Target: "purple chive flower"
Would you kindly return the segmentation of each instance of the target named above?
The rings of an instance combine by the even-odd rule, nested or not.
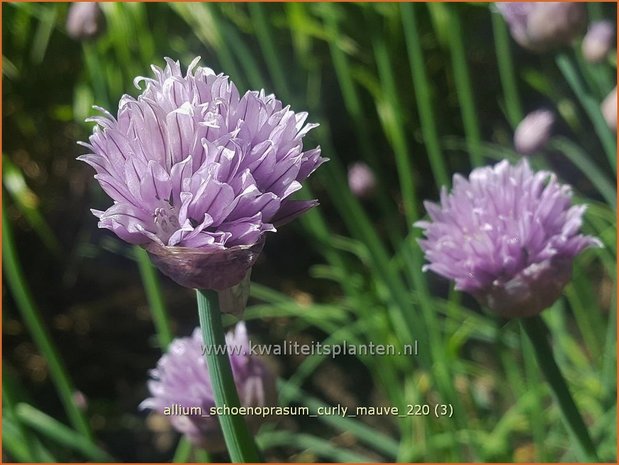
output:
[[[178,338],[173,341],[166,352],[157,363],[157,368],[150,372],[152,379],[147,383],[151,396],[140,404],[140,409],[149,409],[167,416],[175,429],[184,435],[195,444],[212,452],[225,451],[225,443],[217,416],[210,416],[210,408],[215,405],[208,369],[203,352],[203,346],[200,328],[196,328],[191,337]],[[234,330],[226,335],[226,342],[241,406],[248,407],[265,407],[272,406],[276,400],[275,377],[260,359],[250,354],[249,343],[245,326],[242,322],[237,324]],[[246,416],[249,427],[255,432],[265,418],[257,415]]]
[[[289,221],[317,204],[317,200],[290,200],[290,196],[301,188],[301,183],[326,160],[320,156],[320,147],[303,151],[303,137],[317,124],[306,124],[307,112],[295,113],[271,95],[252,90],[240,95],[235,85],[223,74],[216,75],[210,68],[196,66],[200,58],[193,60],[184,77],[179,63],[166,58],[167,66],[163,69],[153,66],[154,78],[137,77],[134,82],[138,90],[142,81],[147,85],[137,99],[126,95],[121,98],[117,117],[98,107],[104,114],[89,119],[97,123],[86,147],[93,153],[78,157],[96,169],[96,178],[115,203],[105,211],[92,210],[99,219],[99,227],[109,229],[127,242],[144,246],[162,272],[184,286],[220,290],[233,286],[243,279],[262,249],[264,234]]]
[[[537,52],[543,52],[558,48],[569,44],[582,33],[587,21],[587,13],[584,3],[556,2],[503,2],[494,4],[508,24],[512,36],[517,43],[530,50]]]
[[[617,88],[615,87],[607,96],[603,101],[601,105],[601,110],[605,120],[608,125],[612,130],[616,132],[617,128]]]
[[[372,196],[376,189],[377,184],[375,176],[370,167],[365,162],[355,162],[348,168],[348,182],[351,192],[356,196],[360,198],[367,198]]]
[[[582,42],[582,51],[583,55],[588,62],[597,63],[604,60],[615,43],[615,26],[613,22],[606,20],[593,23],[589,28]]]
[[[555,122],[555,116],[553,112],[549,110],[538,110],[528,114],[518,125],[514,134],[514,145],[517,152],[524,155],[529,155],[538,151],[544,147],[548,141],[553,126]]]
[[[597,238],[579,234],[585,205],[571,206],[571,187],[559,183],[555,175],[547,171],[533,172],[524,158],[515,167],[505,160],[492,167],[474,169],[468,179],[455,174],[451,194],[443,187],[439,204],[425,202],[431,221],[418,221],[415,226],[424,229],[426,238],[419,241],[429,263],[423,268],[455,281],[456,289],[470,293],[481,303],[500,316],[508,318],[535,315],[554,303],[570,279],[573,259],[586,247],[602,245]]]
[[[67,32],[70,37],[76,40],[87,40],[95,38],[105,30],[105,18],[99,4],[95,2],[75,2],[70,5],[67,18],[66,25]]]

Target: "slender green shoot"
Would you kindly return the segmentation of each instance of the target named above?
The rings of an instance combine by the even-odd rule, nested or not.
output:
[[[93,441],[93,436],[87,421],[81,410],[77,406],[73,398],[74,388],[61,357],[52,340],[37,307],[20,264],[15,245],[11,224],[6,215],[6,209],[3,204],[2,213],[2,235],[3,269],[5,278],[23,319],[35,343],[47,361],[51,378],[66,412],[70,422],[77,431],[89,440]]]
[[[450,30],[448,34],[454,78],[462,115],[465,135],[467,142],[470,160],[472,166],[481,166],[483,159],[480,148],[481,137],[475,104],[472,85],[467,62],[467,56],[465,50],[465,46],[466,38],[463,34],[457,5],[448,5],[434,4],[433,7],[441,7],[446,8],[449,12],[449,18]]]
[[[440,147],[439,139],[431,97],[431,89],[427,74],[426,66],[416,19],[416,11],[417,6],[410,3],[402,3],[400,6],[410,66],[423,135],[436,185],[441,186],[449,184],[449,177],[447,168],[444,161],[444,155]]]
[[[205,351],[205,354],[216,406],[221,407],[238,408],[240,404],[231,368],[228,352],[221,349],[226,347],[225,332],[222,324],[217,292],[210,290],[196,290],[199,316],[204,345],[213,349]],[[236,415],[219,415],[219,419],[225,440],[231,460],[236,463],[261,462],[261,457],[243,417]]]
[[[173,337],[168,314],[167,314],[165,302],[159,282],[156,270],[151,263],[148,254],[143,248],[136,246],[134,251],[138,264],[140,273],[147,297],[151,313],[158,337],[160,348],[164,351],[171,342]]]
[[[16,406],[16,412],[17,416],[24,424],[57,443],[74,450],[82,454],[89,459],[96,462],[114,462],[115,460],[112,456],[92,443],[81,435],[50,416],[30,405],[25,403],[21,403]]]
[[[522,329],[527,335],[533,346],[540,369],[544,374],[558,404],[567,428],[579,447],[582,459],[588,462],[599,462],[596,450],[583,419],[571,395],[566,382],[556,362],[547,338],[548,329],[540,316],[529,317],[520,320]]]
[[[513,64],[510,42],[509,32],[506,24],[502,16],[491,12],[491,16],[498,69],[502,87],[505,107],[509,122],[513,128],[522,120],[523,114],[516,79],[517,75],[516,70]]]

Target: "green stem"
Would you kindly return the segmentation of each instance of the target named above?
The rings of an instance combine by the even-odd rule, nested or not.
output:
[[[527,335],[532,343],[537,361],[541,370],[545,375],[560,409],[567,427],[579,446],[583,455],[583,459],[589,462],[599,462],[594,445],[589,434],[587,427],[571,395],[564,378],[554,358],[552,350],[546,338],[547,328],[541,317],[536,316],[529,318],[522,318],[521,327]]]
[[[74,388],[57,350],[53,343],[37,308],[20,265],[16,252],[11,225],[3,207],[2,216],[2,251],[4,270],[4,275],[23,319],[37,347],[47,361],[51,379],[55,386],[70,422],[77,431],[89,440],[93,442],[93,436],[87,421],[83,414],[78,408],[73,399]]]
[[[222,324],[217,292],[212,290],[196,290],[199,318],[205,347],[211,347],[205,353],[206,360],[216,405],[218,407],[238,408],[240,404],[238,395],[234,381],[229,358],[227,351],[221,349],[226,347],[225,334]],[[253,439],[249,432],[243,417],[238,415],[220,415],[219,418],[226,444],[232,461],[236,463],[260,462],[261,458]]]

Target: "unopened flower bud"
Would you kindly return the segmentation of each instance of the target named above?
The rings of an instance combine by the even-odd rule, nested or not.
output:
[[[88,407],[88,400],[84,393],[78,390],[77,390],[73,392],[72,397],[74,402],[78,409],[83,410],[81,411],[86,411]]]
[[[508,2],[506,3],[496,3],[497,8],[509,25],[512,36],[517,43],[530,50],[537,52],[544,52],[568,45],[583,32],[587,19],[587,13],[584,3],[557,2]]]
[[[538,110],[528,114],[519,124],[515,130],[514,139],[514,145],[517,152],[524,155],[530,155],[542,149],[548,141],[555,121],[555,116],[553,112],[549,110]]]
[[[615,31],[615,25],[610,21],[605,20],[594,23],[590,26],[588,31],[584,38],[582,45],[582,53],[586,60],[591,63],[597,63],[602,61],[605,59],[614,43]]]
[[[360,198],[369,198],[375,191],[377,183],[373,172],[369,166],[362,162],[356,162],[349,167],[348,172],[348,182],[351,192],[356,196]]]
[[[98,3],[94,2],[75,2],[70,5],[66,25],[67,32],[69,36],[76,40],[86,40],[95,38],[105,30],[105,19],[102,11]]]
[[[604,117],[608,125],[612,130],[616,132],[617,124],[617,88],[615,87],[605,99],[602,103],[601,108]]]

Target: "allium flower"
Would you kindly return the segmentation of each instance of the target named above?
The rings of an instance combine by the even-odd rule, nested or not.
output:
[[[369,198],[374,192],[377,186],[375,175],[369,166],[363,162],[355,162],[348,168],[348,182],[351,192],[356,196],[360,198]]]
[[[157,368],[150,372],[152,379],[147,383],[151,396],[140,404],[140,409],[149,409],[168,416],[174,428],[183,434],[195,444],[212,452],[225,451],[225,445],[218,418],[209,414],[210,408],[215,405],[208,369],[203,352],[203,346],[200,328],[196,328],[191,337],[177,338],[170,345],[167,351],[157,363]],[[276,400],[275,377],[261,360],[249,354],[249,343],[245,325],[241,322],[235,327],[234,331],[227,334],[226,339],[234,380],[238,391],[241,407],[261,407],[273,405]],[[262,416],[253,415],[245,417],[249,427],[255,432],[264,420]]]
[[[573,259],[586,247],[602,245],[597,238],[579,234],[585,205],[571,206],[571,187],[558,183],[555,175],[547,171],[532,172],[525,158],[514,167],[504,160],[492,167],[474,169],[468,179],[455,175],[451,194],[443,187],[440,204],[425,202],[431,221],[418,221],[415,226],[424,229],[426,238],[419,241],[429,263],[423,268],[455,281],[456,289],[470,293],[484,305],[502,317],[534,316],[555,302],[570,279]]]
[[[587,17],[586,6],[582,3],[558,2],[503,2],[494,4],[509,25],[511,34],[515,41],[525,48],[538,52],[543,52],[567,45],[580,35],[586,25]]]
[[[601,105],[601,110],[605,120],[609,127],[615,132],[617,128],[617,88],[615,87],[604,100]]]
[[[583,55],[588,62],[595,63],[603,61],[608,54],[611,48],[615,43],[615,26],[613,22],[606,20],[593,23],[589,28],[582,42],[582,51]]]
[[[528,114],[518,125],[514,134],[514,144],[516,151],[524,155],[530,155],[542,149],[548,141],[555,121],[555,116],[553,112],[549,110],[538,110]]]
[[[289,198],[325,159],[320,157],[320,147],[303,152],[303,138],[316,124],[305,124],[307,113],[295,113],[271,95],[251,90],[240,96],[236,86],[223,74],[216,75],[210,68],[198,67],[196,57],[183,77],[179,63],[168,59],[164,70],[153,66],[154,78],[137,77],[134,82],[137,87],[145,80],[146,87],[137,99],[126,95],[121,98],[117,118],[100,108],[104,115],[89,119],[97,123],[86,147],[93,152],[79,157],[98,171],[95,177],[115,203],[105,211],[92,210],[99,219],[99,227],[110,229],[126,242],[144,246],[157,266],[166,274],[183,286],[221,290],[237,284],[253,264],[263,245],[264,235],[316,205],[316,200],[296,201]]]
[[[75,2],[70,5],[66,23],[67,34],[74,39],[79,40],[86,40],[95,38],[105,30],[105,18],[99,4],[95,2]]]

